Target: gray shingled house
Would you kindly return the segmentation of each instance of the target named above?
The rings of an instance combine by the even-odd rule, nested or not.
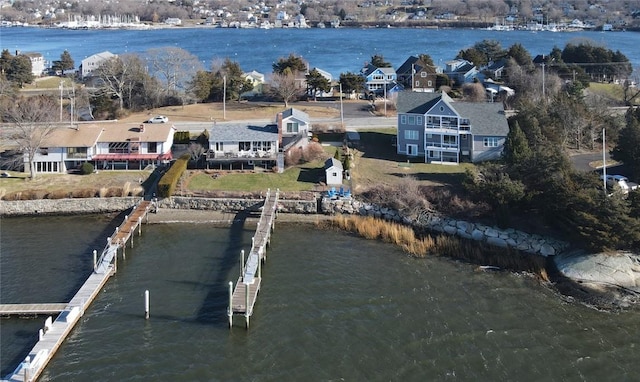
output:
[[[426,163],[456,164],[462,161],[477,162],[497,159],[501,156],[505,139],[509,131],[508,124],[502,103],[472,102],[453,101],[446,93],[426,93],[405,91],[399,94],[397,102],[397,153],[413,157],[423,157]]]

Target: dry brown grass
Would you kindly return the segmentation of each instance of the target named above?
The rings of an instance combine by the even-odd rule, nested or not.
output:
[[[13,172],[9,178],[0,178],[0,198],[7,200],[20,200],[45,198],[50,199],[57,199],[69,197],[99,197],[127,195],[132,196],[138,196],[144,194],[144,189],[138,185],[141,180],[146,180],[152,172],[149,171],[128,170],[130,171],[101,171],[97,173],[86,175],[58,174],[39,174],[34,180],[28,179],[28,174]]]
[[[528,272],[534,274],[544,281],[550,281],[546,268],[546,258],[539,256],[524,254],[514,250],[489,246],[483,243],[461,239],[456,237],[442,234],[434,236],[427,234],[417,235],[411,227],[370,217],[366,217],[346,215],[339,215],[330,221],[319,223],[356,233],[367,239],[379,240],[396,245],[402,248],[404,252],[412,256],[422,258],[430,255],[437,256],[444,256],[464,261],[469,263],[483,265],[490,265],[509,270]]]
[[[199,122],[224,121],[262,119],[275,120],[275,117],[278,112],[285,110],[284,104],[272,103],[263,103],[227,102],[226,107],[221,103],[203,103],[181,106],[171,106],[158,108],[137,113],[133,113],[120,119],[121,122],[140,122],[146,120],[155,115],[164,115],[168,117],[170,121]],[[292,105],[297,109],[309,114],[310,117],[339,117],[339,110],[332,107],[322,106]]]

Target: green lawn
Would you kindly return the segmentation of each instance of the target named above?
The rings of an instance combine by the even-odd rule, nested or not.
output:
[[[186,188],[192,191],[250,191],[263,191],[267,189],[279,189],[282,191],[308,191],[313,190],[324,176],[323,163],[319,162],[315,162],[301,166],[289,168],[280,174],[271,172],[259,173],[240,173],[212,174],[203,172],[198,173],[191,177]]]

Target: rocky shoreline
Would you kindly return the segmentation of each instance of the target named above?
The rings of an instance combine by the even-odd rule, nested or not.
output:
[[[315,200],[280,200],[278,208],[278,221],[290,223],[316,223],[330,219],[336,214],[371,216],[413,226],[420,229],[443,233],[500,247],[509,247],[534,256],[543,256],[550,260],[554,284],[563,295],[578,299],[597,308],[609,309],[626,308],[640,304],[640,255],[628,252],[589,254],[578,251],[571,251],[568,243],[511,229],[503,230],[475,223],[452,219],[436,214],[421,216],[413,220],[402,216],[396,211],[361,202],[352,198],[334,199],[323,198]],[[155,211],[149,215],[149,223],[158,224],[183,223],[204,223],[228,226],[238,219],[257,222],[261,199],[205,198],[173,197],[157,201]],[[120,212],[133,206],[141,199],[136,197],[121,198],[103,198],[17,201],[1,201],[0,206],[0,217],[45,215],[63,215]],[[243,216],[238,216],[238,211],[247,211]]]

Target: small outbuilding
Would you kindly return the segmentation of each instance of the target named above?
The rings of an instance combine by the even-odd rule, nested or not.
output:
[[[326,178],[326,185],[341,185],[343,180],[343,168],[342,163],[338,160],[334,158],[330,158],[325,161],[324,167]]]

